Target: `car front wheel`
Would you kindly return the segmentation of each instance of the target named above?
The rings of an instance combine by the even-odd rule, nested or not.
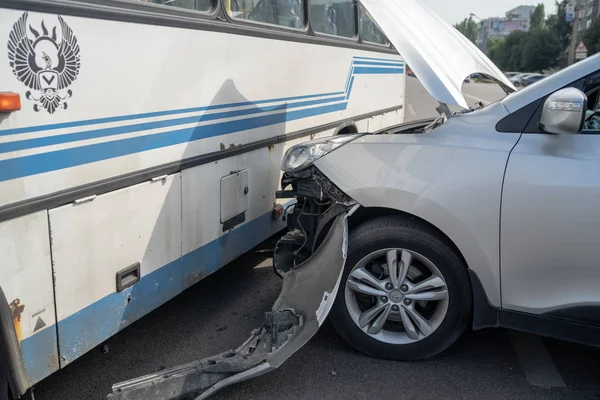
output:
[[[353,230],[350,235],[347,260],[341,286],[331,313],[331,320],[339,333],[348,343],[365,354],[381,358],[400,360],[417,360],[431,357],[443,351],[453,344],[464,331],[470,319],[471,295],[467,269],[460,257],[444,237],[421,221],[407,217],[383,217],[364,222]]]

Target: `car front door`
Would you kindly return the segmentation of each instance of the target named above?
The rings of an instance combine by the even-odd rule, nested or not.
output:
[[[600,324],[600,112],[592,117],[593,110],[600,110],[600,70],[573,85],[585,92],[588,97],[588,119],[585,130],[577,135],[556,135],[544,133],[537,128],[541,105],[510,157],[506,171],[501,213],[501,283],[503,308],[511,310],[580,322]]]

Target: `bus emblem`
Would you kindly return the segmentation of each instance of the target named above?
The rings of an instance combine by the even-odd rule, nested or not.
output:
[[[77,77],[80,69],[80,47],[72,30],[60,15],[58,19],[60,24],[61,38],[57,37],[57,26],[52,27],[51,34],[42,20],[41,25],[41,33],[30,25],[26,26],[28,14],[26,11],[14,25],[9,37],[8,46],[8,51],[9,64],[18,80],[31,89],[24,94],[26,98],[35,102],[33,108],[36,112],[44,109],[52,115],[57,109],[67,109],[68,104],[65,100],[74,94],[68,88]]]

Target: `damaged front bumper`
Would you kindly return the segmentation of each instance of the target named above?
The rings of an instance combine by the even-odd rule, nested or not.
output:
[[[313,337],[328,316],[339,288],[346,258],[348,238],[348,218],[358,207],[347,203],[329,211],[329,217],[333,222],[330,229],[314,253],[302,263],[279,271],[283,276],[283,288],[271,311],[266,313],[263,325],[253,331],[248,340],[235,350],[229,351],[201,360],[113,385],[112,393],[107,396],[112,400],[159,400],[189,398],[204,399],[225,387],[269,372],[277,368],[302,347]]]

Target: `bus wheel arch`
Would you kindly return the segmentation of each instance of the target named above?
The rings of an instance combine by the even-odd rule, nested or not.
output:
[[[338,126],[336,129],[334,134],[335,136],[340,135],[355,134],[359,132],[358,128],[355,122],[353,121],[346,121]]]
[[[0,379],[6,379],[10,391],[12,395],[18,398],[26,394],[29,388],[29,380],[27,376],[19,343],[15,332],[11,313],[4,292],[0,286],[0,373]],[[1,389],[5,383],[0,383]]]

